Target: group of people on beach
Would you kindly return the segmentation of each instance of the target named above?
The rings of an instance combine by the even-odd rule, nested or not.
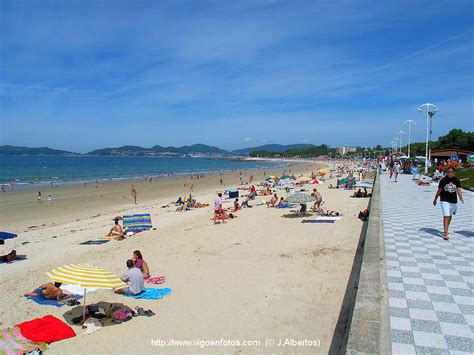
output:
[[[121,276],[121,280],[127,284],[127,287],[118,289],[114,289],[114,292],[120,294],[126,294],[137,295],[144,291],[144,282],[150,278],[150,271],[148,266],[139,250],[135,250],[132,255],[132,258],[126,261],[127,271]],[[24,297],[38,297],[42,299],[49,300],[63,301],[71,298],[71,294],[64,293],[62,289],[61,290],[62,283],[58,282],[53,283],[49,282],[41,285],[31,292],[24,293]]]

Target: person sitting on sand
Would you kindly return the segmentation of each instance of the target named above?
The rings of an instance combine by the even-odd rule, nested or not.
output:
[[[361,190],[360,188],[356,191],[358,192],[354,192],[353,196],[358,198],[363,197],[363,195]]]
[[[12,250],[11,252],[5,255],[2,255],[0,258],[1,261],[5,263],[14,261],[17,257],[16,250]]]
[[[58,287],[54,285],[51,283],[46,283],[46,284],[39,286],[35,291],[27,293],[24,294],[25,297],[31,296],[32,297],[39,297],[44,299],[55,300],[60,301],[70,297],[70,295],[63,294],[62,290]]]
[[[115,224],[111,229],[108,235],[106,236],[120,237],[124,235],[124,232],[122,227],[119,223],[119,220],[122,218],[120,217],[116,217],[114,218]]]
[[[235,211],[239,210],[241,206],[240,205],[239,200],[237,197],[234,202],[234,211]]]
[[[144,284],[144,276],[141,270],[134,266],[134,261],[130,258],[126,263],[128,270],[121,276],[121,280],[127,283],[128,287],[123,288],[119,289],[113,289],[115,293],[123,294],[127,294],[136,295],[141,293],[145,289]]]
[[[369,195],[366,188],[364,186],[364,191],[362,193],[362,197],[369,197]]]
[[[150,273],[149,268],[147,264],[143,259],[141,252],[139,250],[135,250],[133,253],[133,257],[132,258],[134,262],[134,266],[142,271],[144,279],[148,279],[150,277]]]
[[[271,199],[272,200],[270,200],[266,202],[268,208],[269,206],[270,208],[270,204],[272,207],[275,207],[275,205],[278,201],[278,198],[276,192]]]
[[[280,200],[277,205],[276,208],[287,208],[288,206],[288,204],[286,200],[282,197],[281,196]]]

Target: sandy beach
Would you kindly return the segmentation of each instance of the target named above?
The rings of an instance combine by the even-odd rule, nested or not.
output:
[[[153,276],[166,276],[167,282],[157,287],[169,287],[173,290],[170,296],[157,301],[137,300],[118,295],[106,289],[87,293],[87,303],[100,301],[121,302],[131,307],[140,306],[151,309],[157,314],[153,317],[137,317],[128,322],[104,328],[90,335],[83,335],[83,330],[75,325],[76,337],[50,344],[48,351],[52,353],[148,353],[157,351],[258,352],[266,351],[265,338],[276,342],[268,351],[323,353],[328,351],[343,299],[362,225],[356,215],[367,206],[368,200],[348,198],[354,191],[328,189],[328,183],[318,186],[327,208],[342,212],[345,217],[333,224],[302,224],[300,218],[289,217],[288,210],[258,206],[237,212],[238,218],[225,224],[213,225],[212,203],[216,192],[239,185],[239,172],[223,174],[224,186],[219,186],[219,175],[209,175],[198,181],[191,181],[189,177],[176,177],[153,182],[125,181],[104,183],[97,189],[93,184],[42,188],[43,204],[38,204],[36,197],[37,191],[33,189],[9,192],[0,195],[1,230],[19,234],[16,239],[6,241],[0,248],[2,255],[15,248],[18,253],[27,255],[27,260],[1,265],[2,286],[0,290],[1,326],[5,327],[49,314],[61,319],[68,307],[57,308],[38,305],[24,298],[23,294],[48,281],[45,273],[55,267],[70,263],[91,263],[120,275],[126,270],[125,263],[135,249],[141,250]],[[150,212],[155,229],[124,240],[89,246],[78,244],[108,233],[115,215]],[[254,341],[252,346],[201,347],[197,345],[177,346],[157,346],[168,339],[209,341],[213,340]],[[189,195],[190,184],[194,184],[192,194],[199,202],[210,203],[210,207],[177,213],[173,204],[162,209],[179,196]],[[278,347],[279,339],[319,341],[320,346]],[[285,168],[296,174],[316,172],[322,165],[300,165]],[[248,171],[246,179],[252,173],[256,182],[264,178],[263,171]],[[138,191],[138,204],[134,204],[130,192],[132,182]],[[50,192],[54,197],[54,204],[49,205],[46,198]],[[230,208],[232,199],[223,205]],[[269,196],[256,198],[268,200]],[[274,172],[266,171],[267,176]]]

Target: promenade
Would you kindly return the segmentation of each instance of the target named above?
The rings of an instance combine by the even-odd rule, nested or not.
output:
[[[379,176],[381,184],[381,198],[386,260],[386,275],[389,297],[390,331],[392,352],[401,354],[420,353],[438,353],[461,354],[474,353],[474,300],[473,296],[474,276],[474,193],[463,190],[465,204],[458,203],[458,213],[453,219],[450,229],[450,241],[445,241],[442,237],[442,217],[439,204],[435,207],[432,202],[437,186],[419,186],[412,181],[412,175],[400,175],[397,183],[390,181],[387,174]]]

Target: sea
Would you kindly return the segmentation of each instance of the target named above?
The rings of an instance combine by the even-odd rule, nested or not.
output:
[[[118,180],[147,177],[160,178],[171,176],[236,171],[267,169],[282,167],[286,164],[273,162],[221,159],[178,157],[113,157],[91,156],[0,156],[0,184],[10,185],[13,180],[15,189],[32,187],[43,185],[77,184],[87,182]]]

